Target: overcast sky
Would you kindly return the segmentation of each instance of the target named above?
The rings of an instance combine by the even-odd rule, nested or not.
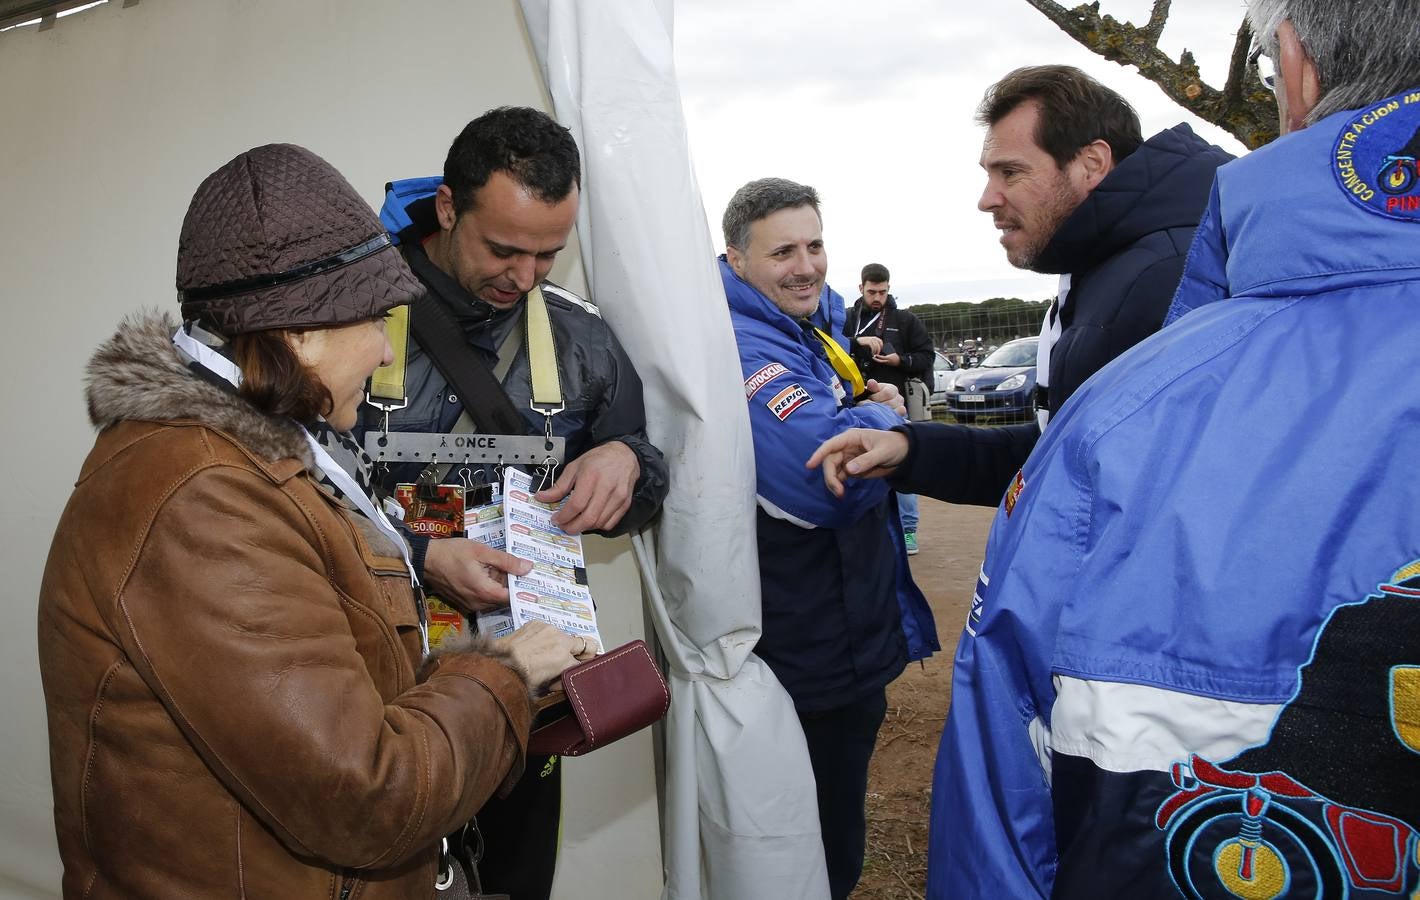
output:
[[[877,261],[891,268],[893,292],[906,304],[1010,296],[1040,299],[1054,294],[1055,277],[1023,272],[1008,266],[989,216],[974,208],[985,181],[978,162],[984,132],[972,119],[985,88],[1016,66],[1049,63],[1076,65],[1127,97],[1140,114],[1145,137],[1185,120],[1206,139],[1240,155],[1244,148],[1228,134],[1188,114],[1133,70],[1095,57],[1022,0],[987,0],[971,3],[936,0],[678,0],[675,8],[677,65],[695,166],[712,232],[719,243],[721,214],[734,189],[755,177],[780,176],[815,186],[822,196],[830,285],[853,301],[862,264]],[[1242,0],[1177,0],[1160,46],[1175,59],[1185,46],[1195,54],[1206,82],[1220,88],[1244,6]],[[1140,24],[1147,20],[1151,0],[1101,0],[1101,11]]]

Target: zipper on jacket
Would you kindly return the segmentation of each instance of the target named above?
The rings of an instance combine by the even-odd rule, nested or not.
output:
[[[342,884],[339,896],[339,900],[348,900],[357,884],[358,880],[352,873],[348,874],[342,872]]]

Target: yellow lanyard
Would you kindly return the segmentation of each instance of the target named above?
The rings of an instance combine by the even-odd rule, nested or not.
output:
[[[562,403],[554,340],[544,297],[538,285],[527,294],[526,314],[527,318],[526,333],[529,358],[533,408],[541,412],[561,411]],[[378,367],[371,376],[368,397],[371,403],[388,411],[401,408],[406,404],[405,385],[410,306],[406,304],[390,309],[386,326],[393,353],[391,365]]]
[[[547,415],[562,411],[563,404],[556,361],[555,344],[546,303],[540,287],[536,284],[526,297],[526,333],[528,345],[530,376],[532,395],[532,408]]]
[[[389,310],[385,329],[393,351],[393,359],[390,365],[377,368],[371,377],[368,395],[372,404],[379,405],[376,401],[384,401],[384,405],[392,409],[402,408],[406,404],[405,389],[405,376],[410,305],[404,304]]]
[[[824,347],[829,362],[842,381],[849,385],[849,397],[855,400],[866,391],[864,380],[855,362],[829,334],[814,326],[813,331]]]

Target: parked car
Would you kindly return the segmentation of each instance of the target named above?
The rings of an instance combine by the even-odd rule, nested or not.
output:
[[[935,350],[931,389],[929,395],[929,408],[938,408],[944,406],[946,401],[946,392],[951,389],[951,384],[957,370],[956,364],[942,350]]]
[[[1038,337],[1028,337],[1007,342],[984,358],[978,367],[960,370],[945,393],[945,406],[958,422],[969,424],[987,420],[1005,422],[1028,421],[1034,417],[1034,396],[1036,381],[1036,358]]]

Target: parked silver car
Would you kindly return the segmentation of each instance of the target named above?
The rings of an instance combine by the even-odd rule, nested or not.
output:
[[[958,370],[956,365],[942,350],[935,350],[931,390],[929,396],[929,408],[938,408],[946,404],[946,392],[952,389],[952,384]]]

